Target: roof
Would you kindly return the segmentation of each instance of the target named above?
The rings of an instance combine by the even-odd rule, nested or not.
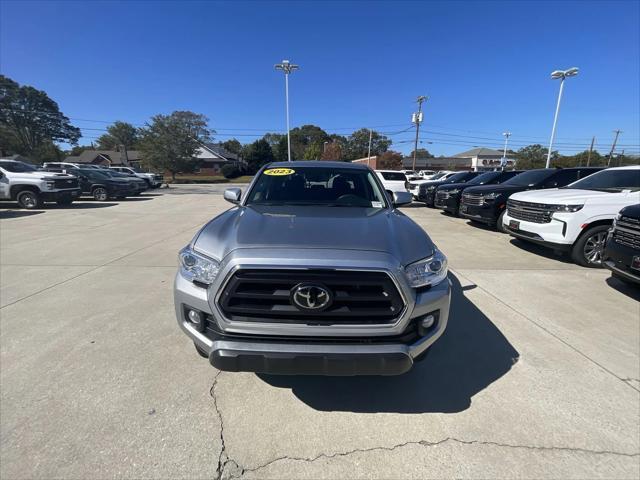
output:
[[[207,143],[206,142],[205,147],[214,153],[228,160],[233,160],[238,161],[238,155],[225,149],[221,144]]]
[[[415,165],[416,169],[425,169],[436,166],[449,165],[457,165],[470,166],[469,158],[449,157],[417,157]],[[413,157],[403,157],[401,166],[411,168],[413,167]]]
[[[464,157],[487,156],[498,156],[503,157],[503,152],[497,150],[486,148],[481,147],[479,148],[475,148],[452,156],[457,158]]]
[[[64,159],[66,162],[75,163],[92,163],[98,156],[102,156],[114,164],[122,164],[122,159],[124,156],[124,151],[96,150],[86,150],[77,156],[70,156]],[[141,160],[141,155],[139,151],[133,150],[128,150],[126,153],[128,161],[137,161]]]
[[[361,169],[365,169],[369,168],[365,165],[357,163],[334,161],[313,161],[308,161],[275,162],[266,165],[270,168],[280,168],[311,167],[338,168]]]

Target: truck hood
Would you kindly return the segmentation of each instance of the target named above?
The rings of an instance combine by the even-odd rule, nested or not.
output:
[[[234,250],[241,248],[296,248],[373,251],[382,252],[392,255],[403,265],[431,256],[436,248],[424,230],[402,213],[385,209],[369,209],[345,207],[301,206],[249,206],[232,208],[210,221],[194,239],[193,248],[210,257],[221,259]]]
[[[66,174],[42,171],[36,171],[32,172],[11,172],[10,174],[12,179],[23,179],[30,180],[43,179],[47,180],[52,179],[68,179],[75,178],[74,176]]]
[[[484,195],[491,193],[504,194],[508,195],[512,194],[516,192],[521,192],[528,187],[505,185],[497,185],[491,184],[493,185],[470,186],[465,189],[465,193],[483,194]]]
[[[612,200],[615,197],[626,197],[630,194],[621,192],[607,192],[595,190],[589,190],[562,188],[553,189],[535,190],[516,193],[510,197],[510,199],[535,203],[552,204],[561,204],[576,205],[585,204],[588,200],[592,200],[596,201],[602,199]]]

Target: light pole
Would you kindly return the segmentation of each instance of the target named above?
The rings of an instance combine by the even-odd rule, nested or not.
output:
[[[577,75],[579,70],[577,67],[574,67],[563,71],[561,70],[557,70],[551,73],[551,79],[561,79],[561,82],[558,97],[554,118],[550,142],[547,158],[546,164],[546,168],[549,168],[550,166],[551,155],[553,142],[555,137],[555,133],[558,115],[562,96],[565,78],[575,76]]]
[[[286,109],[286,123],[287,131],[288,153],[288,161],[291,162],[291,147],[290,138],[289,115],[289,101],[288,78],[290,73],[300,68],[298,65],[292,64],[288,60],[284,60],[279,64],[275,64],[274,66],[276,70],[282,70],[285,74],[285,87]]]
[[[503,157],[501,163],[502,170],[504,170],[504,169],[507,165],[506,155],[509,137],[511,136],[511,132],[504,132],[503,135],[505,138],[505,142],[504,146]]]

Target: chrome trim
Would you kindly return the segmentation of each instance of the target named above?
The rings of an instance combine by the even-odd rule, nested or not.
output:
[[[221,306],[219,302],[222,294],[225,290],[232,277],[238,270],[245,269],[280,270],[320,270],[362,272],[373,272],[384,273],[388,275],[401,296],[404,305],[402,311],[398,314],[393,323],[345,324],[347,325],[333,324],[330,325],[331,328],[345,329],[350,328],[392,328],[398,326],[403,320],[409,306],[405,293],[395,277],[390,271],[373,268],[327,268],[324,266],[309,266],[301,267],[297,266],[247,265],[236,265],[229,270],[217,292],[213,300],[213,306],[220,317],[229,325],[255,327],[257,322],[242,322],[232,321],[223,314]],[[282,323],[276,322],[259,322],[263,326],[276,326],[283,327]],[[296,325],[305,326],[304,322]]]

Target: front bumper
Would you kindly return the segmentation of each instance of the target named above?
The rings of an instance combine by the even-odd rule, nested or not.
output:
[[[80,188],[75,188],[71,189],[68,189],[52,191],[45,191],[41,192],[41,197],[43,201],[48,202],[55,202],[60,200],[73,199],[77,199],[80,195]]]
[[[602,265],[614,273],[636,283],[640,284],[640,270],[631,268],[634,257],[640,256],[640,250],[615,242],[609,235],[604,252]]]
[[[507,210],[503,218],[503,225],[508,232],[514,236],[525,239],[530,239],[542,245],[546,245],[555,249],[566,250],[570,249],[574,242],[581,232],[578,226],[583,223],[579,218],[575,218],[579,213],[553,213],[550,223],[538,223],[512,218]],[[519,226],[518,231],[508,227],[511,221],[518,222]]]
[[[225,264],[214,284],[208,289],[198,287],[178,273],[175,280],[175,309],[179,326],[209,358],[211,364],[221,370],[292,374],[347,375],[393,375],[403,373],[410,369],[415,358],[426,351],[444,332],[448,320],[451,286],[448,280],[423,292],[411,289],[386,262],[386,270],[394,276],[407,307],[394,324],[337,325],[290,324],[250,322],[231,322],[224,318],[216,302],[218,292],[227,273],[239,265],[248,268],[256,268],[255,263],[265,251],[245,252],[253,257],[253,263],[236,252],[236,257]],[[297,254],[291,251],[275,252],[271,250],[269,268],[292,268],[291,259],[303,258],[307,268],[322,268],[322,258],[326,253],[308,250]],[[366,269],[359,261],[370,264],[369,269],[382,270],[375,266],[383,259],[372,259],[370,253],[346,251],[324,261],[338,269]],[[191,307],[211,316],[215,331],[199,329],[185,317],[185,307]],[[416,322],[417,318],[437,311],[437,320],[431,328],[405,341],[403,336]],[[282,263],[273,254],[282,254]],[[283,266],[285,257],[289,259]]]
[[[422,191],[424,190],[419,191],[417,200],[423,202],[426,204],[433,207],[434,203],[435,193],[435,189],[431,191]]]
[[[459,215],[464,218],[470,219],[479,222],[489,225],[495,225],[497,221],[499,209],[494,204],[474,205],[468,205],[463,202],[460,206]]]
[[[460,203],[460,196],[457,194],[451,195],[445,199],[440,199],[436,196],[434,204],[435,207],[451,213],[457,213],[459,209]]]

